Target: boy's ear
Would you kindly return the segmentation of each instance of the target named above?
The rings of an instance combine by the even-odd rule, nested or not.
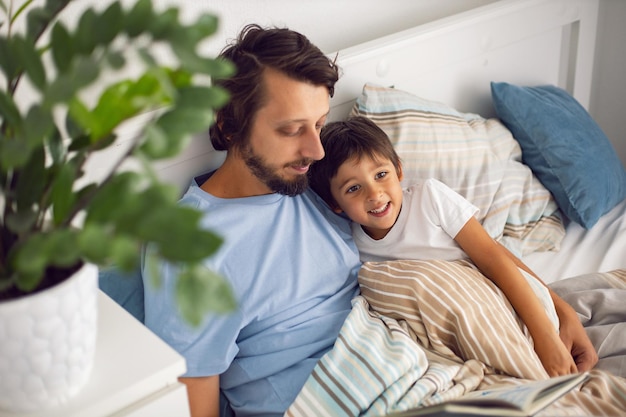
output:
[[[400,161],[398,164],[397,175],[398,173],[398,178],[400,181],[403,180],[403,174],[402,165]]]
[[[333,211],[338,214],[341,214],[343,211],[340,207],[336,206],[333,205],[332,208]]]

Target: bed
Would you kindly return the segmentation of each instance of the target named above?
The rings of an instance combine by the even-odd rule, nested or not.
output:
[[[472,10],[329,54],[336,59],[342,73],[331,102],[330,121],[358,114],[372,119],[388,133],[402,158],[406,183],[416,178],[437,177],[480,207],[479,219],[492,236],[504,244],[575,308],[588,329],[602,360],[586,388],[566,396],[545,411],[546,415],[626,415],[626,380],[612,375],[626,376],[626,309],[619,304],[626,294],[626,172],[611,145],[587,112],[591,95],[593,62],[599,4],[597,0],[502,0]],[[546,377],[519,320],[495,289],[469,263],[399,262],[365,265],[359,277],[364,295],[354,302],[354,317],[331,353],[323,358],[288,415],[383,415],[460,396],[465,392],[496,384],[516,384]],[[196,139],[183,155],[157,165],[158,174],[184,188],[192,177],[219,165],[223,158],[204,137]],[[441,320],[458,327],[442,330],[442,323],[428,319],[442,310],[450,313]],[[487,329],[484,318],[501,317],[499,330]],[[404,278],[410,290],[402,293],[393,283]],[[488,293],[462,291],[454,295],[459,288],[475,288]],[[499,340],[488,340],[487,330],[499,334]],[[438,303],[408,303],[421,297]],[[458,334],[469,339],[460,342]]]
[[[590,382],[543,411],[544,415],[624,415],[626,411],[626,328],[626,310],[620,301],[626,292],[626,172],[610,143],[588,113],[598,10],[598,1],[505,0],[332,53],[343,72],[331,103],[331,121],[357,115],[371,118],[389,135],[403,162],[404,183],[435,176],[480,207],[478,217],[490,234],[517,255],[577,311],[601,358]],[[359,276],[362,291],[333,351],[323,358],[287,415],[383,415],[443,401],[486,386],[517,384],[546,377],[540,363],[536,362],[524,328],[498,290],[467,262],[391,261],[365,264]],[[410,347],[416,340],[422,351],[418,354]]]

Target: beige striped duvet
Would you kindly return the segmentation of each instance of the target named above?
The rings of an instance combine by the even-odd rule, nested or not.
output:
[[[519,384],[528,380],[548,378],[533,349],[532,342],[525,328],[500,290],[469,263],[464,261],[389,261],[364,264],[358,277],[363,294],[355,300],[353,311],[346,322],[334,349],[323,357],[287,414],[291,416],[324,415],[335,416],[380,415],[444,401],[472,390],[503,384]],[[540,414],[547,416],[589,415],[604,416],[626,416],[626,380],[603,370],[593,370],[589,381],[580,388],[568,394]],[[626,271],[593,274],[596,279],[602,279],[608,288],[626,288]]]

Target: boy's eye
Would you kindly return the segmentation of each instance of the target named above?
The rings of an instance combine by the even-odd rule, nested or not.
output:
[[[388,173],[389,172],[383,171],[380,172],[375,175],[376,180],[377,179],[380,179],[385,177]]]
[[[360,186],[359,185],[355,185],[350,187],[346,190],[346,193],[353,193],[359,190],[360,188]]]

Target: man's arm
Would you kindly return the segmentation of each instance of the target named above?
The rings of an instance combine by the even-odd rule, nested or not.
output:
[[[219,417],[219,375],[205,377],[182,377],[178,379],[186,385],[191,414],[192,417]]]

